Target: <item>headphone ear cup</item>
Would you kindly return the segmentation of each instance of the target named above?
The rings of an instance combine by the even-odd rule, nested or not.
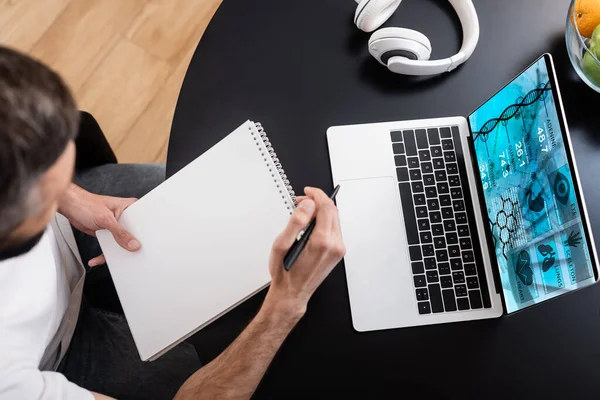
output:
[[[411,60],[417,60],[424,61],[429,60],[432,50],[430,40],[423,34],[414,30],[402,28],[383,28],[374,33],[369,40],[369,53],[382,64],[387,66],[388,60],[392,57],[404,57]]]
[[[389,19],[401,3],[401,0],[361,0],[356,10],[354,22],[358,28],[366,32],[371,32],[378,28]]]

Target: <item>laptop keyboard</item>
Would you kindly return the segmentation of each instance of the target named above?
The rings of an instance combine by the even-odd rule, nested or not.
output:
[[[467,183],[466,173],[458,127],[449,127],[396,131],[390,132],[404,217],[416,298],[419,314],[425,314],[461,311],[491,307],[481,255],[478,246],[478,238],[474,223],[473,207],[469,193],[465,193],[462,182]]]

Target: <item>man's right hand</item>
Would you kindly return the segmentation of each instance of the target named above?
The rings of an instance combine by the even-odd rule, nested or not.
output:
[[[345,249],[340,230],[338,212],[332,200],[322,190],[308,187],[304,189],[307,197],[303,198],[291,217],[287,226],[274,242],[270,259],[270,270],[272,281],[265,303],[270,303],[277,308],[283,307],[286,311],[303,315],[310,297],[318,287],[345,255]],[[304,249],[289,271],[283,269],[283,258],[302,230],[306,228],[313,216],[316,216],[316,225]]]

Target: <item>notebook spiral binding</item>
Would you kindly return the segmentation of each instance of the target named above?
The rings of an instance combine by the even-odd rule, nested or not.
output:
[[[279,160],[276,153],[273,148],[265,131],[261,124],[255,122],[254,124],[262,142],[263,142],[267,152],[272,161],[275,168],[276,172],[280,177],[284,187],[283,189],[286,190],[293,203],[294,204],[287,206],[290,211],[290,215],[297,202],[296,195],[286,175],[282,165]],[[274,178],[275,176],[273,173],[272,175]],[[281,189],[279,193],[282,193]]]

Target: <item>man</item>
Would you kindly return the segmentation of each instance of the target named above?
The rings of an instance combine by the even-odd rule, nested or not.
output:
[[[143,245],[119,225],[118,219],[124,210],[163,179],[164,169],[158,166],[126,165],[107,165],[78,173],[73,184],[75,141],[79,115],[71,95],[60,77],[43,65],[26,56],[5,48],[0,49],[0,399],[104,399],[109,397],[150,399],[175,398],[245,399],[251,396],[279,347],[304,313],[311,295],[340,260],[345,251],[340,232],[336,207],[321,190],[308,188],[284,230],[273,245],[269,267],[273,281],[260,311],[238,338],[217,358],[202,368],[192,347],[185,342],[151,364],[140,361],[124,317],[120,314],[96,308],[82,294],[86,271],[82,259],[92,268],[105,263],[93,235],[100,229],[109,229],[118,243],[127,250],[136,251]],[[282,269],[283,256],[314,215],[317,225],[306,248],[290,272]]]

